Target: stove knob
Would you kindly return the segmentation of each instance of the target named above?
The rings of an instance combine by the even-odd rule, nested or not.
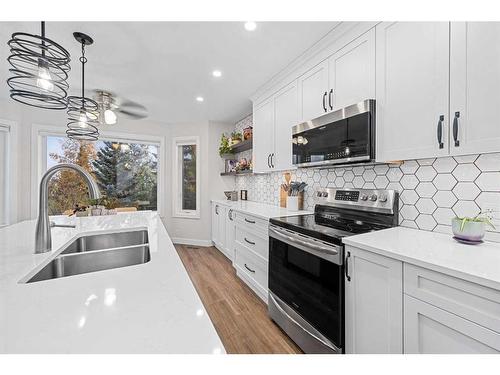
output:
[[[369,198],[370,200],[371,201],[376,201],[377,199],[377,195],[373,194],[372,195],[371,194]]]
[[[379,197],[379,201],[382,202],[387,202],[387,198],[388,199],[386,195],[382,195]]]
[[[322,193],[322,196],[326,198],[327,196],[328,198],[328,191],[327,193],[326,191]]]
[[[361,195],[360,199],[363,201],[365,201],[369,198],[368,197],[366,194],[362,194],[364,195]]]

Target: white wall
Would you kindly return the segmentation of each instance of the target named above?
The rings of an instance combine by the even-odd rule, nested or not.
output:
[[[162,160],[164,190],[163,205],[159,208],[171,237],[181,242],[203,245],[210,245],[211,231],[210,198],[224,199],[223,191],[234,189],[234,177],[221,177],[220,173],[224,168],[224,163],[218,154],[219,141],[221,133],[231,131],[234,125],[210,122],[169,124],[146,119],[137,121],[127,120],[120,120],[116,126],[108,128],[115,133],[134,134],[165,137],[165,160]],[[9,100],[0,102],[0,119],[15,122],[17,131],[17,136],[14,142],[17,149],[15,157],[17,174],[13,185],[17,187],[15,199],[15,221],[35,219],[37,207],[33,208],[32,195],[38,192],[38,181],[32,181],[32,153],[36,152],[32,147],[31,138],[32,128],[35,124],[50,127],[59,126],[64,130],[66,122],[66,115],[64,111],[54,111],[31,108]],[[200,136],[201,184],[201,207],[200,219],[172,218],[172,138],[179,136]]]

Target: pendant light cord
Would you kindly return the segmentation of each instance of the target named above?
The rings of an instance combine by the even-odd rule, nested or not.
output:
[[[82,95],[81,93],[82,101],[82,109],[84,109],[84,104],[85,96],[84,94],[85,88],[84,84],[85,80],[85,64],[87,60],[87,59],[85,56],[85,45],[83,41],[82,42],[82,55],[80,58],[80,60],[82,64]]]
[[[41,35],[42,53],[42,57],[45,58],[45,22],[43,21],[41,21]]]

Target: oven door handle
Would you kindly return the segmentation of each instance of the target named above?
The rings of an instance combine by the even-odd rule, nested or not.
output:
[[[292,245],[295,244],[299,245],[303,248],[311,250],[307,252],[317,252],[326,255],[331,256],[335,256],[339,255],[339,251],[340,247],[332,245],[324,245],[324,246],[316,244],[318,241],[312,238],[311,238],[309,242],[302,239],[297,235],[290,233],[283,233],[283,230],[273,226],[269,226],[269,231],[272,237],[274,237],[278,239],[282,239]]]
[[[313,333],[309,330],[305,328],[285,311],[280,305],[280,303],[276,300],[272,294],[273,293],[269,293],[268,298],[270,298],[275,306],[279,311],[282,314],[288,318],[289,320],[306,333],[325,346],[331,349],[336,352],[341,352],[339,351],[341,350],[331,343],[327,342]]]

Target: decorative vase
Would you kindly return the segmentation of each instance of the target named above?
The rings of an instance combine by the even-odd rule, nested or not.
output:
[[[485,223],[481,221],[466,221],[462,229],[462,220],[459,218],[452,218],[452,230],[455,237],[466,241],[473,242],[481,241],[485,235]]]

